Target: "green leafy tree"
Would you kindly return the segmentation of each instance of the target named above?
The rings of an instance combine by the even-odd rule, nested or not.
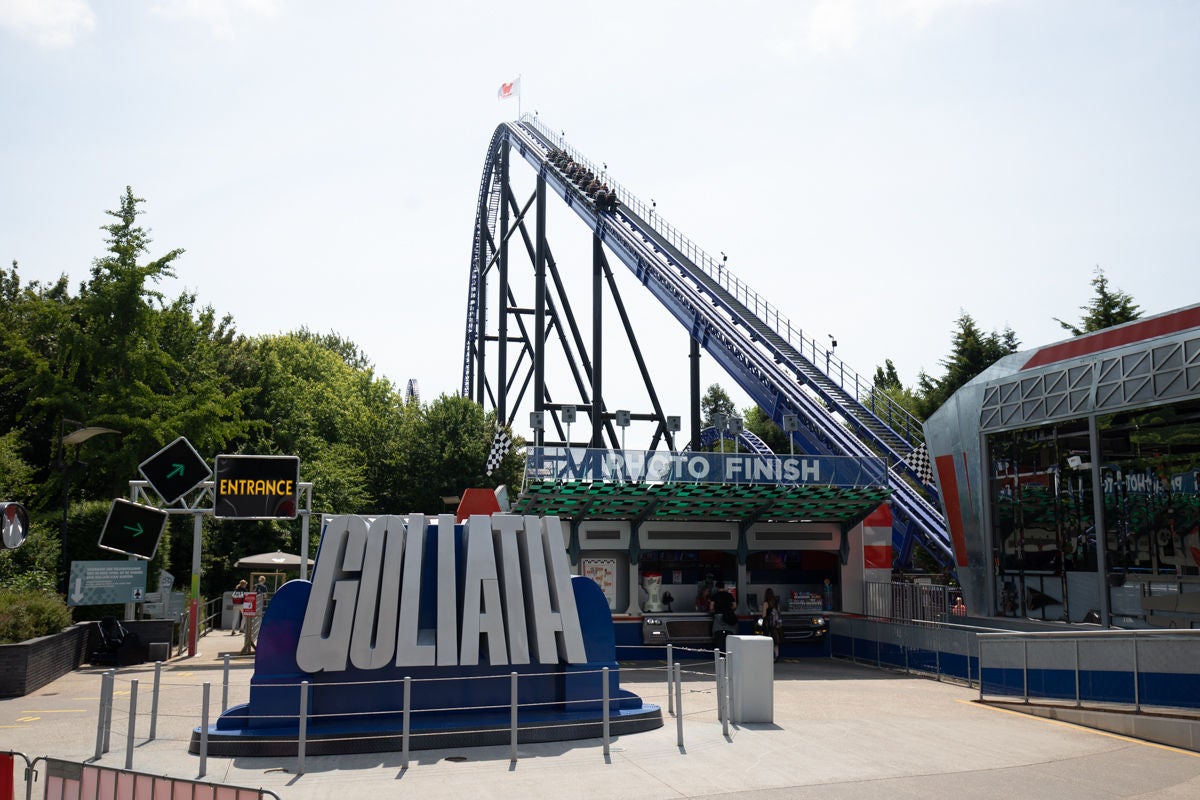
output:
[[[736,407],[731,397],[720,385],[714,383],[708,387],[700,402],[702,421],[701,427],[704,429],[715,426],[715,419],[718,414],[723,414],[728,418],[736,415]],[[721,443],[724,442],[726,449],[733,451],[735,442],[723,439],[712,446],[715,451],[721,448]]]
[[[985,334],[969,314],[962,312],[956,322],[951,353],[941,363],[946,369],[946,374],[940,378],[934,378],[922,371],[918,378],[920,397],[918,417],[925,419],[940,407],[952,394],[1002,357],[1017,351],[1020,344],[1011,328],[1007,328],[1001,333],[993,332]]]
[[[1118,289],[1110,289],[1107,277],[1101,268],[1097,267],[1091,284],[1095,293],[1090,303],[1079,307],[1084,313],[1079,326],[1054,317],[1064,329],[1070,331],[1075,337],[1135,320],[1141,317],[1141,310],[1130,295]]]
[[[743,410],[743,418],[745,428],[763,440],[772,451],[777,454],[785,454],[791,451],[787,436],[781,428],[759,407],[755,405]]]

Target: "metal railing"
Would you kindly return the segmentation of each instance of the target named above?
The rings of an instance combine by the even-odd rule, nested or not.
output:
[[[979,635],[980,697],[1020,698],[1027,703],[1032,700],[1067,701],[1079,706],[1086,703],[1131,706],[1138,712],[1146,705],[1164,708],[1200,708],[1200,694],[1194,690],[1200,678],[1200,630],[1103,630],[1060,632],[993,632]]]
[[[864,612],[867,617],[905,622],[914,621],[941,622],[952,621],[955,600],[963,594],[961,588],[956,586],[892,582],[864,582]]]
[[[978,682],[978,635],[991,630],[973,625],[932,621],[913,620],[899,621],[842,616],[834,616],[830,622],[831,657],[843,659],[884,669],[901,670],[908,674],[924,675],[938,680],[949,679],[965,682],[973,687]]]
[[[233,706],[246,702],[250,685],[231,685],[232,659],[226,655],[217,699],[212,683],[174,682],[164,678],[161,663],[156,664],[151,684],[139,704],[139,679],[112,669],[101,676],[93,763],[102,760],[118,742],[123,742],[124,769],[132,770],[135,756],[154,757],[144,748],[152,742],[163,742],[172,747],[189,746],[198,754],[198,777],[204,778],[212,748],[209,741],[210,719]],[[379,719],[373,729],[356,736],[340,728],[336,740],[344,743],[360,738],[371,752],[386,748],[385,743],[400,753],[402,766],[408,767],[409,750],[437,746],[446,735],[441,724],[416,726],[411,721],[450,712],[511,710],[508,724],[494,728],[510,745],[512,761],[518,760],[517,741],[538,740],[547,728],[579,725],[579,720],[556,721],[535,713],[525,720],[516,713],[539,712],[544,705],[598,710],[597,730],[604,758],[609,756],[609,738],[622,732],[622,720],[610,719],[609,666],[595,669],[600,694],[546,703],[520,701],[519,681],[540,676],[500,675],[464,677],[463,681],[510,681],[509,704],[428,709],[411,703],[413,692],[445,678],[374,681],[382,690],[404,698],[402,708],[371,713]],[[624,684],[635,683],[644,702],[655,703],[675,722],[677,746],[684,747],[684,718],[702,722],[708,730],[714,713],[726,742],[730,724],[738,725],[740,711],[729,701],[736,693],[725,655],[719,651],[670,646],[659,648],[666,661],[619,668]],[[273,721],[272,738],[255,738],[256,742],[295,749],[295,774],[303,774],[305,756],[317,753],[323,725],[337,724],[348,715],[344,712],[315,712],[309,702],[321,685],[301,679],[291,684],[276,684],[273,689],[296,692],[297,712],[258,718]],[[168,716],[169,727],[160,728],[160,706],[180,707],[179,694],[200,719]],[[296,726],[296,736],[280,735],[279,727]],[[490,724],[468,732],[482,735],[493,731]],[[586,673],[572,670],[573,680]],[[241,722],[247,723],[254,718],[246,713]],[[127,709],[116,701],[124,697]]]

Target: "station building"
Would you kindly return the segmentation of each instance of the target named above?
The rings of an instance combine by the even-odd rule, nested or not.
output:
[[[1030,617],[1076,623],[1086,621],[1125,627],[1200,628],[1200,305],[1195,305],[1004,357],[953,395],[923,426],[955,552],[957,572],[971,615],[987,617]]]

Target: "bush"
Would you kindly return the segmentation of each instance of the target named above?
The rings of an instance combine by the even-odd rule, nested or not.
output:
[[[54,593],[41,591],[16,591],[6,588],[0,590],[0,643],[16,643],[60,632],[71,624],[71,612],[61,597]]]

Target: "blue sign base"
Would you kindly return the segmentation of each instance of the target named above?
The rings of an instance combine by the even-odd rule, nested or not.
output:
[[[465,666],[393,666],[367,670],[348,665],[345,670],[310,673],[299,668],[296,653],[313,583],[294,579],[280,588],[268,606],[259,633],[249,703],[228,708],[207,732],[209,756],[296,755],[298,748],[301,691],[307,691],[306,755],[391,751],[403,749],[404,678],[410,678],[409,749],[419,749],[506,744],[510,741],[512,672],[518,675],[518,741],[527,743],[601,737],[603,721],[603,668],[608,667],[610,734],[619,735],[660,728],[663,723],[661,709],[620,688],[613,620],[601,588],[589,578],[574,576],[569,579],[586,651],[586,663],[481,664]],[[201,729],[195,728],[188,751],[198,754]]]

